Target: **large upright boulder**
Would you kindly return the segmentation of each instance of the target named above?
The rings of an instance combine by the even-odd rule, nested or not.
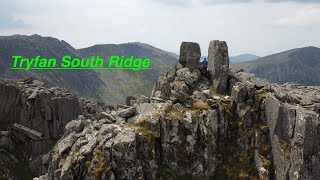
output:
[[[182,42],[181,46],[180,47],[180,53],[179,62],[183,67],[188,68],[191,72],[196,69],[198,68],[199,63],[201,55],[200,47],[198,43],[190,42]]]
[[[210,42],[208,52],[208,70],[211,71],[212,75],[213,85],[214,89],[219,93],[223,93],[223,92],[227,91],[228,74],[229,68],[229,60],[227,43],[224,41],[222,41],[215,40]]]

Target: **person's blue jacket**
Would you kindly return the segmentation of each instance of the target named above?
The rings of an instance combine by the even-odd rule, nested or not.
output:
[[[206,58],[202,61],[202,65],[205,67],[209,66],[208,65],[208,60],[207,62]]]

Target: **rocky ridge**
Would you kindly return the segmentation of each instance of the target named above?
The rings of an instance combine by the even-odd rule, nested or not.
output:
[[[138,98],[128,97],[126,105],[119,105],[114,109],[102,109],[99,105],[91,111],[86,108],[86,113],[71,121],[64,128],[64,133],[50,152],[41,157],[35,166],[43,171],[37,173],[43,175],[36,179],[171,179],[197,177],[205,179],[213,178],[218,179],[318,179],[320,166],[319,162],[320,146],[319,141],[320,87],[310,87],[289,83],[282,85],[272,84],[251,74],[241,71],[234,71],[229,68],[228,48],[225,42],[217,41],[210,41],[209,52],[209,62],[208,71],[196,68],[196,61],[200,54],[200,50],[196,44],[186,42],[182,43],[182,49],[188,49],[183,56],[183,62],[159,78],[151,97],[142,96]],[[189,53],[192,57],[188,58]]]
[[[32,164],[37,164],[38,157],[49,151],[59,138],[63,135],[66,124],[75,119],[81,114],[91,117],[95,112],[102,111],[109,109],[101,104],[90,102],[71,93],[67,90],[56,87],[50,87],[44,83],[35,79],[30,78],[23,80],[18,80],[0,79],[0,137],[0,156],[3,157],[0,161],[0,177],[8,178],[17,173],[23,176],[28,170],[28,161]],[[39,169],[35,166],[30,165],[34,173],[41,173],[47,170]],[[22,164],[27,167],[21,167],[21,172],[13,172],[18,168],[13,168],[18,164]],[[24,160],[26,164],[23,164]]]

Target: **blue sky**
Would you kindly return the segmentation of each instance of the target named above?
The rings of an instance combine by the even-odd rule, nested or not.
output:
[[[311,46],[320,47],[320,0],[189,0],[84,0],[0,0],[0,35],[26,34],[25,35],[39,34],[43,36],[51,36],[69,42],[73,47],[80,48],[90,46],[95,44],[137,42],[137,41],[147,43],[162,49],[178,53],[181,41],[191,41],[200,43],[203,55],[206,55],[209,41],[218,39],[227,41],[231,55],[250,53],[262,56],[298,47]]]

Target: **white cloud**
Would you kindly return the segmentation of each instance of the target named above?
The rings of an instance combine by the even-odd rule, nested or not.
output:
[[[317,25],[320,24],[320,6],[310,6],[297,11],[292,15],[288,16],[282,17],[273,21],[273,24],[277,26],[286,26],[284,27],[291,26],[304,27]]]

